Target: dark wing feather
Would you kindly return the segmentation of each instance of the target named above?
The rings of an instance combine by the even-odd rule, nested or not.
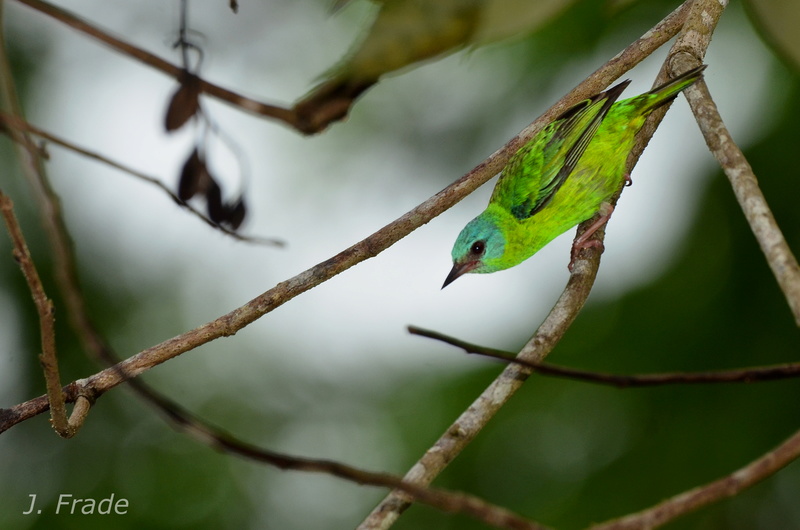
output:
[[[520,179],[513,187],[522,185],[529,189],[515,189],[507,196],[518,199],[510,207],[511,213],[520,220],[530,217],[545,207],[575,168],[609,110],[630,82],[626,80],[608,90],[581,102],[564,112],[541,133],[548,136],[540,153],[534,153],[523,147],[509,163],[509,167],[525,173],[526,158],[536,157],[535,164],[539,168],[530,168],[540,173],[533,190],[528,187],[535,182],[530,179]],[[534,140],[529,145],[534,146],[538,143]]]

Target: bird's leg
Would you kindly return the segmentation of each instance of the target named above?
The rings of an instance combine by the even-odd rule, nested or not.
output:
[[[615,208],[610,203],[602,203],[599,211],[600,217],[579,236],[574,239],[571,251],[571,257],[568,268],[571,273],[580,251],[587,248],[603,248],[603,242],[596,240],[589,240],[590,237],[599,229],[608,222]]]

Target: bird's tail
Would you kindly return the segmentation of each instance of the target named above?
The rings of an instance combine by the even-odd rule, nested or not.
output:
[[[646,114],[676,98],[679,93],[699,79],[707,65],[702,65],[687,72],[648,92],[648,95],[657,97],[650,97],[647,105],[644,110]]]

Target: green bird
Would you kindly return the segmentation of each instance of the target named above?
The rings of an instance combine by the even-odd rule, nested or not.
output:
[[[466,225],[459,235],[452,250],[453,266],[444,283],[443,288],[466,273],[490,273],[516,266],[536,253],[557,236],[598,213],[602,214],[598,221],[573,243],[571,267],[578,250],[592,244],[586,239],[607,221],[613,209],[609,200],[629,179],[625,169],[626,160],[633,147],[635,136],[653,110],[670,101],[699,78],[705,68],[704,64],[647,93],[617,102],[618,97],[631,81],[626,80],[605,91],[581,102],[564,112],[515,153],[503,170],[486,209]]]

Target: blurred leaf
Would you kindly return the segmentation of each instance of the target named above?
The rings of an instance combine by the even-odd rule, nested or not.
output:
[[[764,39],[776,52],[795,68],[800,68],[800,2],[789,0],[748,0],[745,4],[748,8],[747,11]]]
[[[236,202],[231,205],[228,205],[228,215],[227,222],[233,230],[239,229],[246,215],[246,207],[243,199],[241,196]]]
[[[178,196],[181,200],[186,201],[193,197],[202,190],[207,188],[211,180],[212,180],[205,163],[196,147],[183,165],[179,179]]]
[[[576,0],[541,0],[533,2],[526,0],[488,0],[477,31],[472,39],[472,43],[479,45],[494,41],[500,40],[537,29],[562,12]]]
[[[454,52],[468,45],[481,45],[538,28],[572,4],[576,0],[544,0],[533,2],[525,0],[440,0],[434,3],[423,0],[383,0],[374,21],[362,40],[356,43],[346,57],[326,74],[328,79],[316,87],[296,104],[294,110],[313,130],[321,130],[329,123],[344,117],[355,99],[385,74],[434,57]],[[334,5],[335,10],[346,2],[339,2]]]
[[[199,101],[200,85],[198,76],[185,71],[179,79],[180,85],[170,99],[165,117],[165,128],[167,132],[171,132],[180,128],[200,110]]]

